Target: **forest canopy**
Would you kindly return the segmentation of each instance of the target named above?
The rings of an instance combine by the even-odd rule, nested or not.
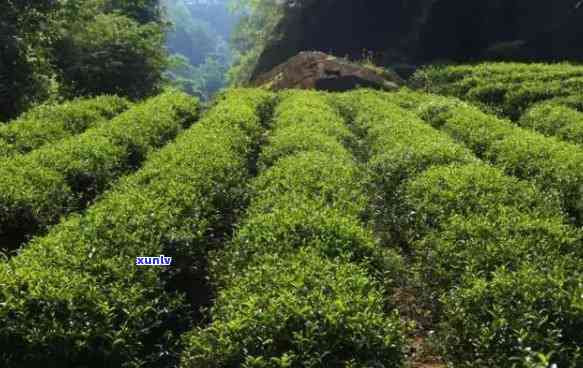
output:
[[[44,101],[68,99],[80,96],[91,96],[106,93],[114,93],[138,99],[155,94],[160,90],[163,72],[166,67],[167,61],[164,45],[164,33],[167,26],[162,17],[162,12],[157,0],[81,0],[77,1],[55,0],[7,0],[0,3],[0,83],[0,120],[11,119],[31,106]]]
[[[37,104],[65,101],[76,97],[115,94],[137,100],[157,94],[167,85],[172,85],[190,94],[208,100],[220,89],[229,84],[237,85],[247,81],[264,47],[273,36],[274,28],[286,9],[295,9],[300,3],[292,1],[261,0],[54,0],[6,0],[0,6],[0,121],[9,121]]]

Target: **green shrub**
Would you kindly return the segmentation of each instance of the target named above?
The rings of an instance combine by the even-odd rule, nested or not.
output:
[[[260,154],[259,165],[263,171],[275,163],[280,158],[297,153],[309,151],[317,151],[333,155],[349,157],[348,152],[344,146],[355,140],[353,136],[337,112],[328,103],[327,95],[321,93],[292,91],[280,94],[280,102],[274,112],[274,124],[273,129],[268,139],[269,143]]]
[[[402,198],[402,217],[409,217],[407,226],[414,235],[413,244],[418,253],[426,283],[443,291],[455,284],[464,273],[473,272],[487,275],[501,265],[513,267],[527,261],[539,262],[551,259],[560,254],[583,254],[580,247],[581,234],[565,224],[558,203],[552,198],[547,198],[529,184],[504,175],[501,171],[483,164],[436,166],[405,184]]]
[[[369,161],[379,199],[376,221],[387,226],[412,248],[415,268],[419,270],[424,287],[419,297],[431,307],[435,319],[441,322],[436,341],[445,349],[447,359],[460,366],[508,366],[511,356],[528,361],[518,346],[519,337],[526,336],[538,352],[549,353],[566,340],[566,346],[559,361],[565,363],[580,358],[575,341],[580,340],[581,304],[578,300],[568,308],[571,312],[561,315],[561,309],[582,292],[577,276],[568,279],[569,272],[576,270],[581,260],[581,231],[565,224],[557,196],[538,190],[533,184],[506,176],[502,170],[481,163],[466,150],[432,128],[420,129],[414,134],[401,134],[415,129],[421,123],[389,103],[368,96],[360,101],[350,113],[354,124],[362,127],[373,153]],[[464,104],[442,98],[433,98],[433,102],[422,105],[419,114],[437,127],[472,137],[469,146],[485,154],[515,128],[498,119],[471,119],[485,114],[463,115],[467,111],[478,111]],[[557,259],[569,259],[570,270],[561,274],[570,284],[549,276],[548,281],[556,283],[548,293],[537,296],[536,291],[539,285],[533,286],[521,270],[533,266],[543,275],[557,263]],[[507,267],[507,281],[515,274],[518,280],[502,294],[492,291],[476,294],[469,286],[476,279],[483,285],[496,282],[500,268]],[[553,294],[560,294],[563,300],[549,310],[532,303],[538,296],[548,303]],[[541,338],[542,331],[558,325],[570,336],[565,340],[557,340],[559,333],[549,330],[550,338]]]
[[[366,176],[340,142],[346,134],[337,135],[339,131],[348,132],[341,119],[320,95],[309,92],[284,93],[275,111],[272,134],[262,153],[262,172],[250,185],[251,205],[234,238],[225,249],[217,254],[211,265],[211,274],[218,289],[218,297],[212,311],[213,320],[208,327],[195,329],[185,339],[187,346],[182,361],[183,367],[198,366],[224,367],[229,366],[278,367],[289,366],[369,366],[378,362],[391,366],[400,366],[402,362],[402,329],[397,315],[384,316],[385,302],[382,287],[368,277],[386,279],[385,286],[402,270],[401,259],[396,253],[380,249],[370,230],[363,226],[359,218],[365,210],[368,199],[365,192]],[[302,133],[315,134],[306,145],[303,137],[292,133],[294,120]],[[304,122],[306,114],[314,117],[314,125]],[[365,307],[367,317],[359,314]],[[352,282],[362,285],[362,290]]]
[[[470,151],[454,143],[452,139],[424,123],[416,116],[391,103],[392,94],[387,94],[387,100],[376,94],[351,93],[347,106],[352,106],[352,124],[362,132],[365,145],[369,150],[368,169],[372,176],[373,192],[374,200],[372,204],[378,231],[387,235],[394,241],[404,237],[406,218],[402,212],[401,184],[432,166],[453,163],[468,163],[477,161]]]
[[[415,210],[419,229],[427,227],[431,228],[450,216],[455,215],[466,216],[471,214],[486,213],[490,210],[495,210],[499,207],[512,207],[524,213],[529,213],[539,216],[561,214],[560,206],[554,197],[548,197],[543,193],[539,192],[532,184],[507,176],[500,170],[481,163],[460,165],[456,164],[431,168],[413,180],[406,182],[404,200]]]
[[[450,135],[457,140],[460,140],[478,156],[482,157],[491,146],[495,142],[502,139],[512,133],[514,129],[512,125],[496,117],[482,112],[476,108],[459,100],[437,97],[419,106],[416,111],[419,117],[436,128],[445,130]],[[460,129],[453,129],[458,126]]]
[[[252,143],[245,131],[261,124],[258,112],[271,103],[271,95],[262,91],[234,91],[224,96],[221,104],[229,104],[229,109],[218,108],[210,110],[202,120],[172,143],[151,156],[140,171],[125,178],[82,215],[75,215],[51,229],[47,235],[34,240],[15,257],[0,265],[0,343],[3,348],[0,358],[6,368],[44,365],[97,367],[110,366],[133,367],[172,365],[179,333],[190,328],[191,307],[182,293],[174,292],[177,272],[190,272],[189,285],[194,296],[206,274],[203,267],[208,250],[224,237],[224,233],[245,202],[245,182],[249,176],[248,163]],[[172,257],[172,268],[135,267],[135,259],[139,256],[156,256],[162,254]],[[238,98],[245,94],[255,96],[248,98]]]
[[[578,111],[583,112],[583,93],[578,93],[580,94],[574,94],[564,97],[555,98],[555,99],[548,101],[550,102],[554,102],[561,105],[574,109]]]
[[[251,192],[256,198],[254,207],[261,208],[269,208],[279,201],[280,196],[291,193],[304,195],[308,199],[322,203],[334,208],[341,209],[347,213],[361,215],[367,201],[362,189],[367,180],[365,175],[354,162],[319,152],[307,151],[282,158],[271,168],[260,175],[253,183]]]
[[[196,329],[185,337],[187,346],[182,359],[182,367],[227,367],[234,366],[257,367],[369,367],[373,366],[402,367],[403,334],[398,315],[391,313],[387,315],[383,308],[384,300],[378,284],[371,280],[361,268],[349,263],[324,259],[305,249],[294,256],[282,257],[276,254],[262,257],[255,265],[247,269],[227,288],[219,292],[216,303],[212,310],[213,320],[209,327]]]
[[[382,93],[382,97],[385,101],[393,103],[405,109],[410,110],[417,107],[421,103],[426,101],[430,96],[430,95],[422,93],[406,88],[401,88],[399,91],[391,93]]]
[[[524,113],[519,121],[520,125],[525,128],[529,128],[548,136],[556,136],[562,140],[578,144],[583,144],[583,113],[576,110],[553,101],[536,105]]]
[[[526,214],[510,206],[500,206],[483,213],[474,213],[464,216],[455,214],[443,221],[438,229],[427,232],[423,237],[413,243],[417,256],[423,281],[437,291],[444,292],[458,285],[463,275],[474,274],[489,278],[493,271],[502,266],[514,271],[523,263],[541,264],[552,263],[560,254],[569,254],[580,260],[583,255],[581,249],[581,233],[574,230],[565,224],[560,216],[550,217],[537,217],[531,214]]]
[[[485,106],[495,106],[494,110],[498,110],[508,117],[518,119],[523,112],[535,103],[545,100],[558,98],[562,99],[572,95],[580,95],[583,88],[583,68],[578,65],[572,65],[567,63],[551,64],[488,63],[484,63],[476,65],[469,65],[425,68],[417,72],[412,79],[412,84],[432,92],[455,96]]]
[[[137,167],[150,152],[160,147],[177,135],[184,128],[191,124],[198,117],[198,106],[197,101],[181,93],[169,92],[142,103],[116,117],[108,124],[90,129],[83,133],[40,148],[28,154],[3,161],[0,167],[0,235],[9,236],[17,244],[11,244],[12,249],[26,236],[43,230],[49,225],[58,221],[60,216],[79,209],[114,182],[116,178]]]
[[[337,139],[342,143],[351,137],[351,133],[336,109],[329,102],[330,96],[320,92],[306,91],[288,91],[280,94],[280,102],[274,114],[274,121],[277,129],[284,129],[289,127],[302,126],[309,126],[315,131]]]
[[[50,143],[81,133],[87,129],[103,124],[108,120],[128,109],[130,105],[127,100],[114,96],[101,96],[88,99],[77,99],[58,105],[42,105],[24,114],[16,120],[0,127],[0,157],[4,157],[26,153]]]
[[[514,360],[518,367],[529,368],[525,363],[530,351],[551,354],[550,362],[559,367],[577,368],[583,364],[583,353],[581,345],[583,338],[583,280],[579,269],[574,270],[559,260],[555,262],[533,266],[526,265],[517,272],[500,269],[490,281],[477,277],[469,276],[465,286],[455,290],[444,296],[444,317],[438,339],[442,340],[445,357],[459,367],[472,367],[478,366],[493,367],[507,366]]]
[[[578,225],[583,217],[583,194],[581,190],[583,183],[583,151],[575,145],[560,141],[553,137],[546,137],[538,133],[514,126],[511,122],[486,114],[471,106],[454,101],[443,100],[421,105],[418,110],[419,115],[432,125],[439,127],[457,140],[466,144],[479,156],[504,170],[508,174],[523,179],[533,181],[542,190],[559,194],[563,207]]]
[[[583,77],[563,80],[557,80],[550,82],[536,82],[526,83],[510,88],[507,94],[504,108],[508,116],[514,119],[519,118],[526,109],[538,102],[558,97],[564,97],[574,93],[580,93],[583,89]]]
[[[366,228],[358,218],[309,199],[302,195],[280,195],[280,200],[267,211],[250,212],[239,228],[236,236],[214,266],[216,282],[225,286],[232,279],[239,277],[239,272],[265,254],[278,254],[284,257],[302,248],[311,248],[316,250],[323,256],[330,259],[341,258],[367,266],[370,274],[388,285],[395,285],[401,281],[400,273],[403,269],[401,257],[392,249],[382,248],[370,230]]]
[[[305,125],[293,126],[277,130],[277,134],[269,139],[270,144],[261,152],[259,162],[261,169],[265,169],[275,164],[281,158],[305,151],[316,151],[321,152],[333,157],[335,156],[349,158],[348,153],[343,145],[332,137],[326,135],[322,133],[315,132],[313,128]]]
[[[364,258],[363,254],[372,254],[376,244],[370,233],[363,228],[358,218],[364,214],[368,201],[365,191],[367,178],[348,151],[339,141],[350,135],[341,118],[330,106],[322,95],[311,92],[286,92],[275,110],[272,134],[260,155],[262,172],[251,184],[250,193],[253,198],[247,217],[233,242],[234,251],[229,250],[225,257],[236,254],[234,261],[225,263],[247,262],[254,257],[243,255],[270,252],[284,253],[307,245],[321,247],[324,254],[331,256],[359,254]],[[303,119],[307,110],[319,123],[313,125],[300,121],[297,128],[289,122]],[[295,132],[307,134],[309,139]],[[341,130],[341,136],[336,135]]]

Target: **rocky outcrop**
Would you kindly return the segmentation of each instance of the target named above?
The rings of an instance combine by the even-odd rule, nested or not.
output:
[[[275,29],[276,38],[264,49],[253,72],[255,78],[304,50],[320,50],[333,55],[357,60],[366,49],[374,54],[375,63],[383,66],[416,65],[440,61],[473,61],[491,57],[495,59],[523,59],[534,60],[583,59],[583,25],[582,19],[583,8],[581,0],[534,1],[530,0],[483,0],[477,1],[457,0],[301,0],[299,6],[291,7]]]
[[[260,75],[252,81],[252,85],[266,88],[275,91],[294,88],[303,89],[313,89],[329,91],[345,91],[359,87],[363,87],[386,90],[396,90],[403,81],[395,74],[387,70],[357,64],[320,52],[302,52],[279,65],[269,72]]]

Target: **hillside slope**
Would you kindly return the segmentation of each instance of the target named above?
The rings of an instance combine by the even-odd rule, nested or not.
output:
[[[577,82],[581,68],[573,65],[490,64],[425,70],[415,80],[438,94],[404,89],[391,93],[362,89],[343,93],[292,90],[274,93],[259,89],[232,89],[220,94],[198,120],[198,101],[178,93],[165,94],[133,106],[110,122],[111,131],[101,126],[0,162],[0,170],[7,170],[12,161],[70,144],[63,162],[74,161],[67,169],[111,179],[82,206],[65,207],[52,195],[41,203],[53,215],[36,237],[20,246],[18,252],[0,261],[0,365],[7,368],[38,367],[274,367],[470,367],[583,367],[583,191],[583,147],[560,129],[578,129],[581,101]],[[128,168],[108,176],[95,165],[85,172],[76,152],[87,146],[83,136],[94,131],[112,133],[124,158],[126,150],[137,153]],[[24,224],[42,208],[33,200],[0,207],[0,218]],[[484,91],[495,85],[497,100],[483,100],[480,93],[459,93],[467,102],[450,95],[468,86]],[[93,161],[114,166],[127,162],[96,150]],[[544,98],[531,91],[558,82],[571,88],[545,88]],[[30,181],[30,192],[43,188]]]

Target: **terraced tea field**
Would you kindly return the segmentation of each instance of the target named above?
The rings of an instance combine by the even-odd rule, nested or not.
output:
[[[360,90],[344,93],[288,91],[277,94],[257,89],[232,89],[222,94],[203,112],[196,99],[173,91],[134,105],[118,100],[92,102],[104,107],[73,130],[64,110],[60,118],[22,118],[6,125],[6,129],[26,131],[4,145],[23,148],[26,134],[42,137],[35,144],[4,155],[0,162],[0,242],[7,255],[0,265],[0,359],[2,367],[446,367],[583,367],[583,148],[580,136],[583,68],[566,64],[548,65],[495,64],[427,69],[413,78],[431,92],[404,89],[395,93]],[[136,257],[172,257],[170,266],[137,266]],[[44,135],[43,121],[55,131]]]

